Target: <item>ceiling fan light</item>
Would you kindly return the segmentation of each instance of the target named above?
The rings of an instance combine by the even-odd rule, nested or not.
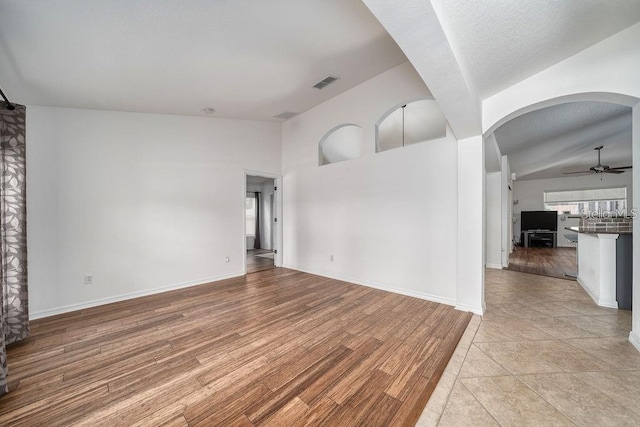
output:
[[[564,172],[563,175],[589,174],[595,173],[596,174],[609,173],[620,174],[626,171],[622,169],[631,169],[633,166],[617,167],[611,168],[610,166],[601,164],[601,159],[600,155],[603,148],[603,146],[600,146],[593,149],[598,152],[598,163],[595,165],[589,168],[589,170],[570,172]]]

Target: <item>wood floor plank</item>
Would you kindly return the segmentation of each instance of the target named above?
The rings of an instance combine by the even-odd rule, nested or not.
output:
[[[237,414],[243,414],[255,401],[271,395],[272,391],[267,387],[259,383],[255,385],[250,384],[229,395],[213,395],[208,398],[188,407],[185,411],[184,415],[191,426],[225,425],[230,423],[239,416]]]
[[[335,364],[346,357],[352,351],[344,347],[338,350],[334,350],[323,358],[314,363],[282,387],[274,392],[272,396],[267,400],[258,401],[248,410],[246,414],[250,421],[255,424],[259,424],[270,418],[273,414],[279,410],[291,400],[297,397],[312,384],[317,381]]]
[[[257,256],[261,254],[271,253],[271,250],[259,249],[251,249],[246,251],[246,269],[247,273],[253,273],[257,272],[271,269],[275,268],[274,264],[274,260],[270,258],[261,257]]]
[[[301,400],[297,396],[274,414],[265,422],[260,425],[266,427],[287,427],[294,423],[297,420],[301,418],[305,418],[310,408]]]
[[[566,275],[576,275],[577,267],[576,249],[571,247],[544,248],[542,247],[516,247],[509,257],[509,266],[505,269],[509,270],[570,280],[576,279]]]
[[[247,426],[362,425],[414,425],[471,317],[448,306],[287,269],[274,268],[238,277],[32,321],[32,337],[8,347],[10,393],[0,398],[0,425],[144,426],[149,425],[186,426]]]
[[[304,418],[301,418],[291,423],[289,427],[317,426],[326,425],[330,425],[332,419],[334,419],[341,408],[336,402],[326,397],[321,398],[313,406],[309,406],[309,410]]]

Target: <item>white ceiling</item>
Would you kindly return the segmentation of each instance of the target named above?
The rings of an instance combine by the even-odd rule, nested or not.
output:
[[[243,0],[140,0],[118,1],[80,0],[0,0],[0,86],[14,102],[39,105],[192,115],[203,115],[202,108],[216,108],[215,117],[267,120],[284,111],[302,112],[406,60],[405,55],[361,0]],[[415,43],[412,59],[422,78],[454,75],[438,54],[447,51],[465,80],[455,79],[433,87],[439,105],[452,107],[444,110],[453,127],[455,115],[470,112],[456,107],[466,103],[458,90],[466,84],[474,96],[483,99],[635,23],[640,21],[640,0],[430,0],[405,0],[401,3],[365,0],[370,7],[375,6],[382,23],[393,14],[401,31],[392,34],[415,34],[417,38],[431,41],[427,48],[413,39],[402,42],[405,50]],[[514,119],[496,131],[496,141],[521,179],[562,176],[562,172],[590,166],[596,161],[591,148],[604,144],[603,161],[611,166],[626,166],[630,160],[630,116],[623,108],[603,103],[575,103],[536,112]],[[320,92],[311,86],[330,74],[340,79]],[[430,38],[439,25],[447,36]],[[437,20],[429,20],[427,4],[437,13]]]
[[[486,0],[480,1],[458,0],[432,0],[452,45],[466,69],[467,75],[482,100],[626,28],[640,20],[640,0]]]
[[[601,155],[603,164],[613,167],[628,166],[632,163],[631,116],[631,108],[606,102],[573,102],[550,107],[524,114],[502,125],[493,133],[502,155],[508,155],[511,170],[517,174],[517,180],[562,177],[564,172],[586,170],[597,163],[597,154],[592,150],[598,146],[604,146]]]
[[[12,101],[27,104],[112,110],[198,115],[207,107],[214,108],[216,117],[267,120],[284,111],[302,112],[406,60],[404,54],[360,0],[278,0],[260,1],[200,0],[178,1],[136,0],[124,1],[72,0],[38,0],[28,1],[0,0],[0,86]],[[311,86],[329,75],[337,76],[340,80],[320,91]]]
[[[467,0],[432,0],[467,80],[481,99],[485,99],[640,21],[640,0],[604,0],[495,0],[471,2]],[[602,163],[611,166],[626,166],[631,164],[631,109],[608,103],[585,102],[564,104],[523,115],[503,125],[493,133],[502,154],[507,154],[512,171],[516,172],[518,179],[538,179],[562,177],[564,172],[584,170],[597,163],[597,155],[592,149],[603,144]]]

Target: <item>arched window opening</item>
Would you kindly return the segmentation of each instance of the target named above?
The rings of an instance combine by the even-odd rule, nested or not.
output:
[[[319,147],[319,165],[324,165],[357,158],[362,157],[362,149],[363,133],[361,127],[353,124],[342,124],[332,129],[320,140]]]
[[[376,127],[376,151],[379,152],[436,139],[446,137],[446,120],[435,100],[426,99],[412,102],[397,107],[391,110],[382,117]]]

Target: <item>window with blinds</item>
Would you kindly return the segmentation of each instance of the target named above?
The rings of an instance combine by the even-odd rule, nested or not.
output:
[[[556,211],[560,214],[566,213],[574,215],[592,213],[603,213],[607,212],[610,215],[626,215],[627,195],[627,191],[626,187],[618,187],[614,188],[603,188],[578,190],[544,191],[544,206],[545,210],[549,210]]]

